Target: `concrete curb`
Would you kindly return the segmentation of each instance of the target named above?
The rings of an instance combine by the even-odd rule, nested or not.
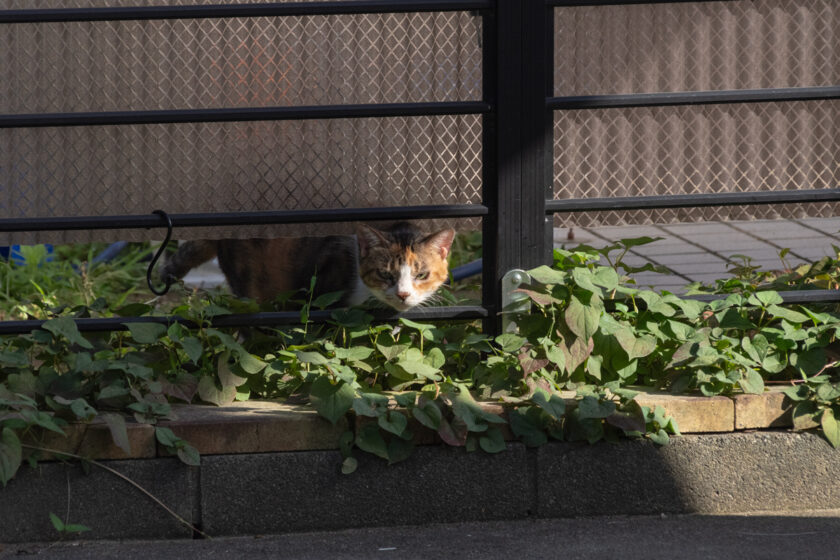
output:
[[[184,518],[212,536],[269,534],[379,526],[539,518],[670,513],[721,513],[782,510],[840,509],[840,476],[836,467],[840,453],[815,434],[782,432],[687,435],[662,448],[640,439],[594,445],[557,442],[533,449],[511,442],[506,452],[494,455],[443,446],[420,446],[409,460],[392,466],[371,456],[360,456],[359,470],[351,476],[340,474],[341,453],[330,450],[204,456],[201,467],[189,467],[172,458],[104,462],[137,481]],[[0,542],[50,541],[58,538],[48,519],[50,512],[94,529],[80,538],[190,538],[192,533],[149,498],[121,479],[96,468],[86,476],[81,466],[47,462],[34,469],[25,468],[0,493]]]
[[[310,409],[263,402],[238,403],[229,407],[178,406],[178,420],[165,424],[202,451],[201,467],[188,467],[155,446],[153,428],[137,425],[132,431],[132,451],[142,458],[114,461],[114,446],[103,443],[99,456],[105,464],[141,484],[184,519],[212,535],[266,534],[388,525],[650,513],[713,513],[840,508],[840,453],[815,434],[771,431],[752,432],[736,430],[771,427],[788,422],[790,404],[776,391],[764,395],[708,398],[650,393],[638,397],[643,406],[662,406],[677,419],[683,432],[710,432],[673,439],[671,445],[658,447],[648,441],[634,440],[592,445],[557,441],[535,449],[510,441],[506,452],[494,455],[435,444],[418,446],[409,460],[392,466],[367,454],[358,453],[359,469],[350,476],[340,474],[341,454],[335,449],[339,435],[349,428],[345,421],[333,426]],[[32,469],[25,466],[0,494],[0,542],[44,541],[57,538],[48,513],[94,528],[80,538],[191,538],[191,530],[167,514],[162,507],[124,480],[95,467],[86,475],[81,465],[45,462]],[[108,428],[93,424],[67,440],[79,449],[95,451]]]

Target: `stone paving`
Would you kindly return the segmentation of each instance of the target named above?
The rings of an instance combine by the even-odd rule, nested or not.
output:
[[[825,256],[837,256],[831,245],[840,245],[840,218],[808,218],[788,220],[769,220],[630,226],[610,226],[574,229],[574,241],[567,240],[568,228],[555,229],[555,246],[569,248],[582,243],[596,247],[602,247],[619,240],[646,236],[663,238],[650,244],[632,248],[624,260],[629,264],[639,266],[649,263],[669,268],[674,274],[645,272],[632,275],[640,286],[650,286],[678,293],[684,291],[686,285],[692,282],[712,283],[717,279],[730,277],[729,267],[744,262],[738,255],[749,257],[750,264],[765,270],[778,270],[808,262],[813,262]],[[789,249],[783,263],[779,255],[783,249]]]

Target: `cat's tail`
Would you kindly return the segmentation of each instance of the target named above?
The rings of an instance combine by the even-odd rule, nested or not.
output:
[[[160,279],[168,285],[182,278],[192,269],[215,257],[217,253],[217,242],[210,240],[199,240],[197,241],[189,241],[181,244],[176,252],[169,255],[160,271]]]

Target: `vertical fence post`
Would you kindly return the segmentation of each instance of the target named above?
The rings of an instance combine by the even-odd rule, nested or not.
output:
[[[545,214],[545,200],[551,197],[553,134],[552,112],[546,108],[546,98],[552,96],[553,62],[551,58],[552,39],[551,10],[544,0],[497,0],[495,10],[484,18],[483,95],[494,108],[483,120],[483,203],[491,210],[483,225],[484,252],[483,303],[491,311],[491,318],[484,323],[486,332],[499,332],[500,290],[502,278],[507,271],[517,268],[530,268],[548,262],[551,249],[551,219]]]

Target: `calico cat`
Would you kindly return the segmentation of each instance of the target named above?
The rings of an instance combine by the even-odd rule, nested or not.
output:
[[[336,306],[358,305],[373,297],[400,312],[428,301],[448,277],[447,260],[455,232],[449,228],[425,236],[408,222],[399,222],[384,231],[365,225],[358,226],[356,235],[265,239],[237,239],[190,241],[183,244],[168,259],[161,271],[161,280],[170,283],[181,278],[191,269],[216,256],[232,292],[237,296],[252,298],[262,302],[271,301],[281,293],[309,288],[312,275],[317,276],[313,297],[332,292],[344,292]]]

